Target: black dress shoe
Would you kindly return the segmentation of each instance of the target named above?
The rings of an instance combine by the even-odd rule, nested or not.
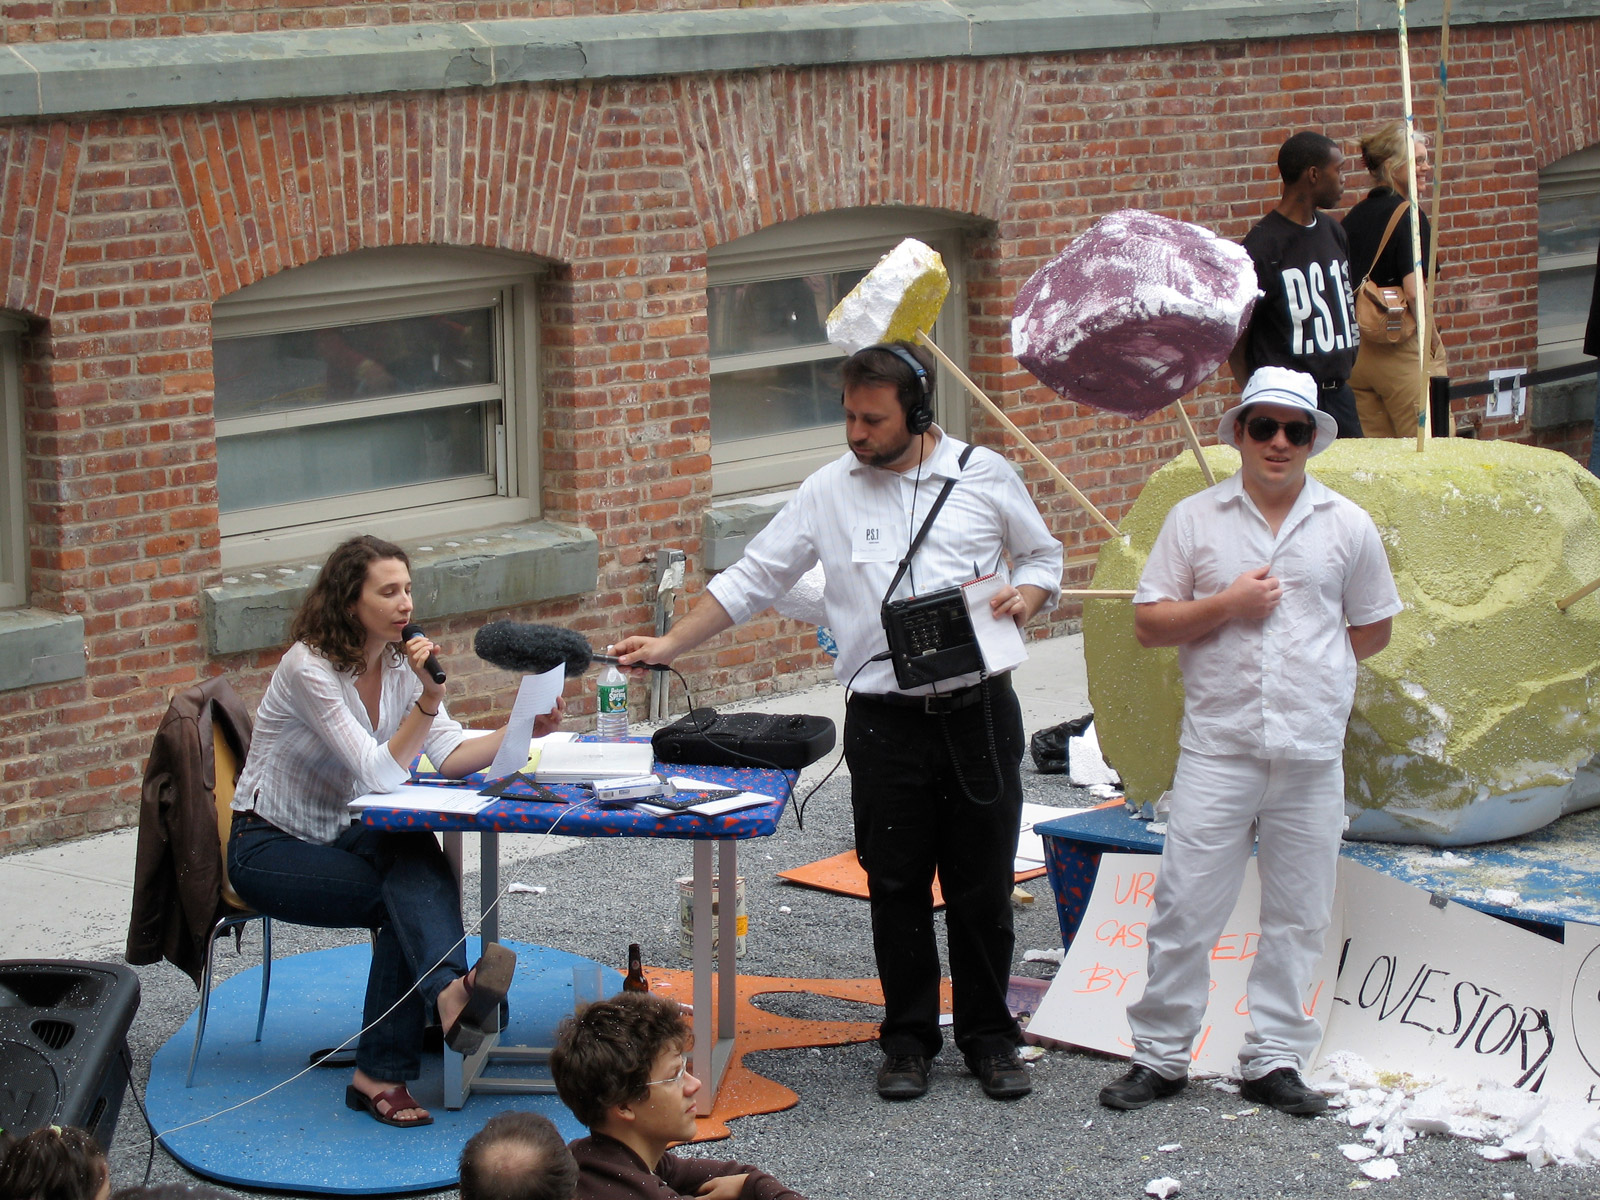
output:
[[[1323,1113],[1328,1107],[1328,1098],[1308,1087],[1294,1068],[1283,1067],[1274,1070],[1259,1079],[1241,1081],[1241,1096],[1248,1101],[1264,1104],[1287,1114],[1309,1116]]]
[[[1186,1087],[1187,1075],[1169,1080],[1147,1067],[1135,1063],[1124,1076],[1102,1088],[1099,1094],[1099,1102],[1106,1107],[1125,1110],[1141,1109],[1159,1099],[1171,1098]]]
[[[969,1062],[969,1068],[979,1080],[985,1094],[990,1098],[1003,1100],[1019,1098],[1031,1093],[1031,1081],[1027,1070],[1013,1049],[982,1057],[974,1062]]]
[[[903,1100],[917,1098],[927,1093],[930,1061],[927,1057],[911,1055],[886,1055],[877,1073],[876,1084],[879,1097],[889,1100]]]

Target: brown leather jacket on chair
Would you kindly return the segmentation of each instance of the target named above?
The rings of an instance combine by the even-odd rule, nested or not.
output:
[[[221,859],[215,803],[214,725],[220,729],[242,765],[251,741],[250,715],[225,678],[215,677],[175,695],[157,731],[142,788],[132,911],[125,956],[130,964],[149,964],[165,957],[200,983],[207,936],[223,909]]]

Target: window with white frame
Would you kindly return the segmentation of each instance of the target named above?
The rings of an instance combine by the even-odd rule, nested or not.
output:
[[[0,607],[21,607],[28,603],[26,531],[20,374],[20,337],[25,328],[23,320],[0,312]]]
[[[712,249],[708,255],[708,326],[714,494],[722,496],[791,487],[843,452],[839,368],[845,356],[826,340],[826,316],[880,258],[906,236],[918,238],[940,252],[953,285],[933,330],[933,338],[959,364],[964,364],[965,300],[961,268],[964,222],[952,213],[883,207],[817,215],[787,222]],[[954,400],[960,391],[940,375],[934,408],[941,425],[957,436],[965,435],[965,405]]]
[[[1600,144],[1555,161],[1540,172],[1538,230],[1538,312],[1539,368],[1562,367],[1583,360],[1582,346],[1594,284],[1597,248],[1600,244]]]
[[[435,246],[361,251],[308,264],[251,285],[214,305],[213,326],[218,492],[225,567],[315,554],[354,531],[414,540],[537,516],[537,264],[519,256]]]

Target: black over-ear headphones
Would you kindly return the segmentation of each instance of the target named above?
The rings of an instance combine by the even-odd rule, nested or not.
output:
[[[913,369],[917,381],[918,397],[905,411],[905,418],[908,431],[914,435],[920,435],[928,431],[934,423],[934,414],[931,403],[932,384],[925,367],[901,345],[882,343],[870,348],[891,352]]]

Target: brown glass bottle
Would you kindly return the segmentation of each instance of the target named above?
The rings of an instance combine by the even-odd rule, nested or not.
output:
[[[644,993],[649,991],[649,985],[643,973],[641,949],[639,944],[630,944],[628,950],[628,969],[622,985],[624,992]]]

